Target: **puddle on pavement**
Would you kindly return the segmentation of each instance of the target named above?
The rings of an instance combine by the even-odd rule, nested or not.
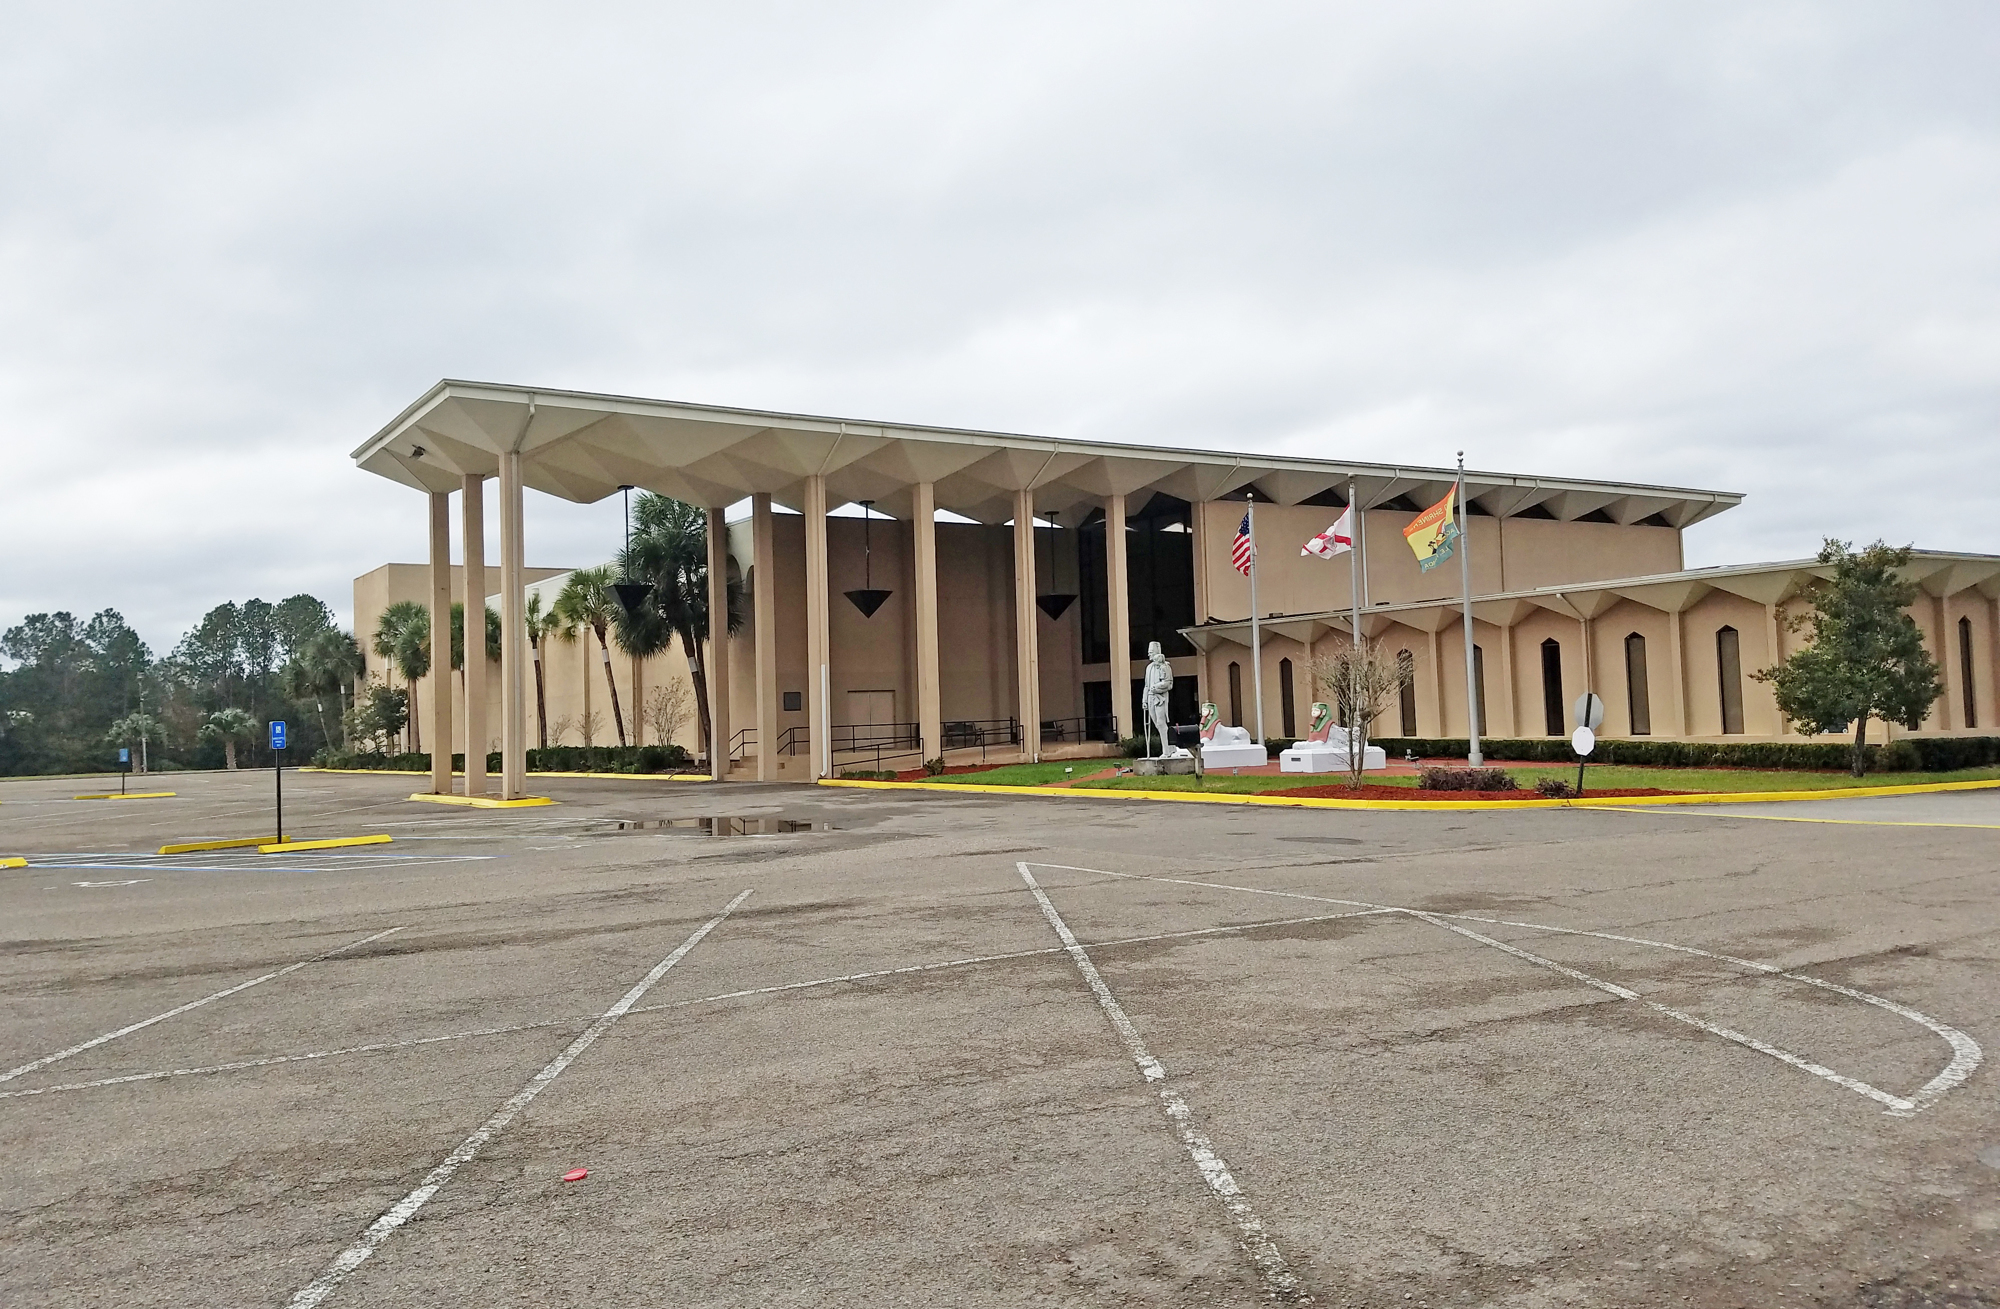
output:
[[[831,823],[789,819],[773,816],[707,816],[690,818],[617,821],[614,831],[655,831],[717,837],[762,836],[835,830]]]

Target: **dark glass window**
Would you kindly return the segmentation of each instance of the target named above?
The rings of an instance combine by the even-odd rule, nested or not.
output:
[[[1279,662],[1279,676],[1281,703],[1281,730],[1284,737],[1296,738],[1295,724],[1296,718],[1292,660],[1285,658]]]
[[[1401,734],[1406,738],[1412,738],[1418,735],[1417,702],[1415,687],[1415,662],[1413,653],[1406,649],[1398,652],[1397,661],[1401,684],[1399,692],[1399,702]]]
[[[1241,668],[1239,662],[1231,661],[1227,667],[1229,725],[1238,727],[1242,726],[1242,681]]]
[[[1564,736],[1566,719],[1563,692],[1560,642],[1550,637],[1541,644],[1541,664],[1546,734],[1555,737]]]
[[[1958,623],[1958,637],[1963,709],[1963,728],[1973,728],[1978,726],[1974,674],[1974,644],[1971,620],[1962,617]]]
[[[1648,674],[1645,637],[1635,632],[1627,635],[1624,643],[1628,690],[1628,717],[1631,735],[1651,735]]]
[[[1724,626],[1716,632],[1716,642],[1722,728],[1723,734],[1743,734],[1744,726],[1739,637],[1737,630],[1730,626]]]

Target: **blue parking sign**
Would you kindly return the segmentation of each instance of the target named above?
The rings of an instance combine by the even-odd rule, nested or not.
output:
[[[269,725],[270,750],[281,751],[286,749],[287,723],[282,720],[272,720]]]
[[[130,762],[130,753],[129,748],[121,748],[119,750],[119,761],[121,764]]]

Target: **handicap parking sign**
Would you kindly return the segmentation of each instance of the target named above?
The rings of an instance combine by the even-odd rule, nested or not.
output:
[[[282,720],[272,720],[269,725],[270,750],[278,751],[286,749],[287,723]]]
[[[120,764],[129,763],[130,759],[130,753],[129,748],[121,748],[118,751]]]

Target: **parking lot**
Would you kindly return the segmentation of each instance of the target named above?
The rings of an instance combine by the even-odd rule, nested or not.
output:
[[[632,780],[535,779],[559,805],[493,812],[408,802],[423,777],[287,775],[287,835],[390,834],[392,844],[314,852],[151,854],[162,844],[268,831],[269,773],[170,775],[168,800],[79,801],[75,781],[0,783],[0,853],[30,860],[0,873],[0,1129],[11,1180],[0,1200],[0,1300],[9,1305],[1407,1305],[1980,1306],[2000,1304],[2000,1105],[1985,1050],[1996,1039],[2000,792],[1717,809],[1384,813]]]

